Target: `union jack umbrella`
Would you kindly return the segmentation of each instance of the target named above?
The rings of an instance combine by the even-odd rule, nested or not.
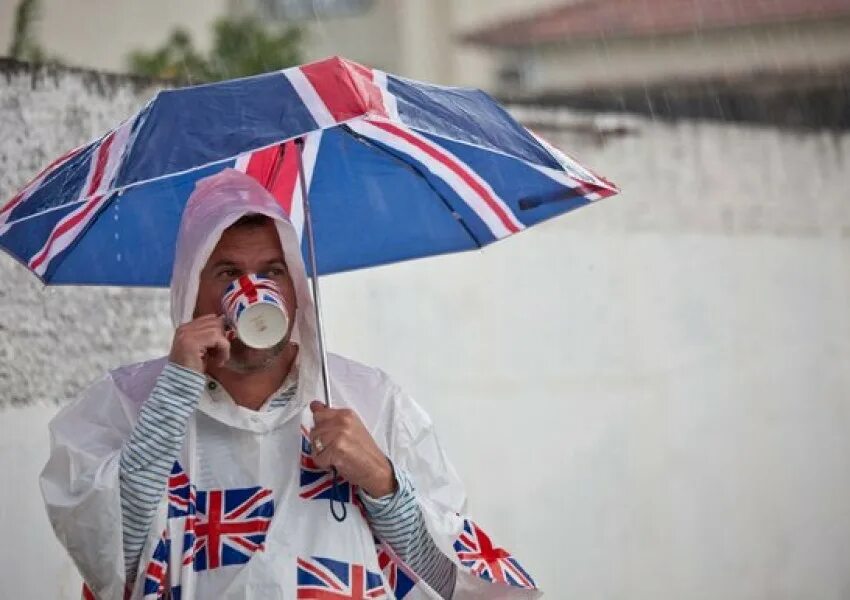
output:
[[[0,246],[48,284],[168,286],[182,209],[197,180],[229,167],[248,173],[266,186],[284,206],[298,230],[305,222],[302,191],[307,191],[315,230],[317,273],[327,274],[438,254],[476,249],[558,215],[617,192],[616,188],[518,124],[489,95],[477,90],[437,86],[404,79],[336,57],[306,65],[241,79],[159,92],[141,111],[105,135],[57,158],[0,209]]]

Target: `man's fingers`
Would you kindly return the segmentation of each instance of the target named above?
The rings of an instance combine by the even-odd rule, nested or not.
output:
[[[225,336],[224,326],[224,317],[210,314],[202,316],[178,327],[173,338],[169,359],[175,363],[198,372],[204,372],[209,358],[219,362],[228,360],[230,348]]]
[[[353,410],[346,408],[330,408],[325,406],[324,403],[315,400],[310,403],[310,408],[313,413],[314,421],[317,425],[326,422],[333,421],[345,424],[352,425],[357,418]]]
[[[314,420],[321,415],[321,418],[327,418],[328,412],[332,410],[324,404],[326,403],[316,400],[312,400],[309,405],[310,410],[312,411],[314,416]]]
[[[325,432],[311,435],[311,453],[314,461],[319,468],[326,469],[338,466],[337,463],[342,459],[343,452],[340,446],[340,439],[341,437],[339,432]]]
[[[184,324],[180,327],[186,328],[201,327],[210,324],[214,324],[219,323],[223,324],[225,317],[222,315],[218,315],[208,314],[197,318],[192,321]]]
[[[197,343],[202,347],[205,360],[213,360],[219,366],[224,365],[229,359],[231,346],[225,335],[222,324],[217,322],[212,322],[200,330],[195,332]]]
[[[312,430],[310,434],[311,446],[315,455],[335,445],[339,438],[344,432],[338,429],[332,428],[325,428],[317,427]],[[322,443],[318,445],[317,440]]]
[[[322,405],[322,408],[313,410],[313,415],[314,421],[317,426],[325,423],[332,422],[338,420],[338,416],[335,412],[334,409],[330,409]],[[311,403],[311,410],[313,406]]]
[[[223,366],[230,358],[230,342],[220,333],[215,340],[213,348],[213,351],[215,355],[219,366]]]

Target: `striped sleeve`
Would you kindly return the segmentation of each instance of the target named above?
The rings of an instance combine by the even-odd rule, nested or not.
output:
[[[376,499],[359,489],[359,496],[365,508],[370,525],[377,537],[389,545],[399,558],[405,562],[412,570],[443,598],[447,599],[451,598],[454,590],[456,571],[454,563],[439,550],[427,530],[422,513],[415,496],[413,484],[409,475],[393,466],[398,488],[395,492]]]
[[[148,399],[141,408],[138,421],[129,438],[121,449],[119,474],[122,512],[122,525],[125,565],[129,580],[135,579],[141,553],[160,501],[165,491],[169,475],[182,445],[189,417],[197,405],[207,380],[204,375],[169,362],[160,375]]]

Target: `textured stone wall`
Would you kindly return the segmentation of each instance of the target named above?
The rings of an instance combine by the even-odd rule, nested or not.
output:
[[[73,394],[102,370],[128,360],[137,360],[163,350],[167,343],[167,299],[164,291],[44,287],[20,265],[2,253],[0,267],[0,407],[39,401],[56,402]],[[0,60],[0,203],[4,203],[46,164],[68,150],[97,137],[139,109],[158,90],[154,83],[141,79],[74,70],[47,68],[33,69],[21,63]]]

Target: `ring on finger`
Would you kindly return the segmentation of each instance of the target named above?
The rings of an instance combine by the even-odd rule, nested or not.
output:
[[[320,438],[316,437],[314,441],[314,445],[316,449],[317,453],[321,453],[324,449],[324,446]]]

